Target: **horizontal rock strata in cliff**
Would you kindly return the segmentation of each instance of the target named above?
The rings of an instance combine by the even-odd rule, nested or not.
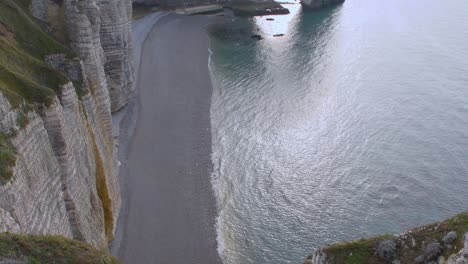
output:
[[[127,98],[133,87],[133,67],[131,55],[131,0],[108,1],[104,0],[32,0],[29,6],[10,0],[2,0],[0,7],[0,134],[14,150],[8,152],[13,165],[5,173],[5,180],[0,181],[0,231],[46,235],[54,234],[85,241],[100,248],[105,248],[112,238],[121,204],[118,180],[118,162],[116,156],[116,143],[112,133],[111,112],[122,108],[127,102]],[[69,44],[71,50],[47,34],[40,28],[44,28],[56,38]],[[13,64],[4,63],[2,59],[8,57],[13,58]],[[40,26],[34,23],[28,12],[40,21]]]

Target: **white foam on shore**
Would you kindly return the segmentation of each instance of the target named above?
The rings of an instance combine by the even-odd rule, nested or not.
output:
[[[213,141],[214,137],[213,133],[213,129],[211,129],[212,137],[212,149],[211,158],[213,166],[213,171],[211,177],[211,183],[216,201],[216,206],[218,211],[218,215],[216,218],[215,228],[216,232],[217,247],[217,251],[223,263],[226,263],[225,246],[225,239],[223,235],[223,229],[222,229],[224,222],[222,211],[221,200],[221,195],[222,189],[220,186],[220,175],[216,175],[220,170],[220,163],[218,166],[218,162],[215,162],[214,151],[214,143]],[[208,68],[211,82],[212,86],[212,95],[211,100],[213,100],[213,93],[217,87],[217,83],[214,72],[212,68],[212,62],[211,60],[213,52],[209,47],[208,49],[209,53],[208,62]],[[210,120],[211,118],[211,108],[210,110]]]

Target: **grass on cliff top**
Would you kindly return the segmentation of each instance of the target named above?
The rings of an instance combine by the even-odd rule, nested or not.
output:
[[[8,259],[13,260],[21,260],[36,264],[52,264],[56,263],[65,264],[117,264],[121,262],[104,252],[96,250],[91,246],[85,243],[60,236],[19,235],[18,234],[0,233],[0,261]]]
[[[327,256],[329,263],[338,264],[356,264],[360,263],[377,264],[387,263],[375,255],[375,250],[379,242],[387,238],[394,239],[397,245],[397,254],[396,259],[399,259],[402,264],[410,264],[415,263],[415,258],[423,253],[426,245],[434,241],[438,241],[443,246],[442,238],[450,231],[456,231],[458,236],[453,245],[455,246],[451,249],[444,248],[442,255],[447,259],[451,254],[457,253],[462,248],[464,243],[463,236],[468,230],[468,212],[464,212],[446,220],[427,225],[411,230],[403,235],[398,237],[390,235],[386,235],[382,236],[348,242],[339,243],[328,246],[323,249]]]
[[[44,64],[45,55],[63,53],[71,57],[74,56],[73,52],[43,31],[33,18],[29,15],[26,9],[27,1],[1,0],[0,3],[0,90],[7,98],[14,107],[18,107],[20,103],[24,100],[29,103],[34,103],[49,104],[54,96],[59,90],[60,85],[68,82],[67,78],[62,74]]]
[[[67,47],[53,38],[42,29],[34,18],[29,15],[29,11],[27,6],[29,1],[2,0],[0,3],[0,22],[5,26],[13,33],[18,45],[33,56],[41,60],[47,55],[57,53],[64,53],[74,57],[74,53]]]

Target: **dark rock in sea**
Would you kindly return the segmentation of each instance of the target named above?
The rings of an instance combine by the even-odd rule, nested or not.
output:
[[[306,9],[318,9],[333,5],[340,4],[345,2],[345,0],[301,0],[301,2],[302,6]]]
[[[261,40],[264,38],[260,35],[256,34],[254,35],[253,35],[250,37],[257,40]]]
[[[250,29],[239,23],[232,23],[229,21],[222,23],[216,23],[209,26],[208,30],[211,36],[221,41],[226,42],[233,43],[237,43],[241,45],[251,45],[251,40],[250,36],[253,34],[258,34],[258,32],[255,32],[255,29]]]
[[[274,19],[272,18],[268,18],[265,20],[270,21],[274,21]]]
[[[224,7],[232,10],[235,16],[244,17],[260,16],[271,15],[279,15],[288,14],[291,12],[286,8],[285,8],[280,4],[274,1],[262,1],[240,0],[235,0],[237,1],[228,2]]]
[[[379,257],[388,261],[392,260],[395,257],[396,253],[396,244],[394,240],[390,239],[385,239],[379,243],[376,249],[375,254],[376,255]]]
[[[454,231],[452,231],[448,233],[443,237],[442,241],[447,245],[449,245],[453,243],[457,238],[457,233]]]
[[[273,37],[281,37],[285,35],[286,34],[274,34]]]

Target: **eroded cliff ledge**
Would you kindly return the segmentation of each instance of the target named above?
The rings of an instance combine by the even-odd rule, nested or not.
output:
[[[106,248],[114,232],[121,204],[118,180],[118,162],[116,156],[116,145],[111,126],[111,112],[121,109],[127,102],[128,96],[133,88],[133,67],[131,55],[131,0],[125,0],[19,0],[0,0],[0,165],[0,232],[7,232],[47,235],[59,235],[87,242],[99,248]]]

